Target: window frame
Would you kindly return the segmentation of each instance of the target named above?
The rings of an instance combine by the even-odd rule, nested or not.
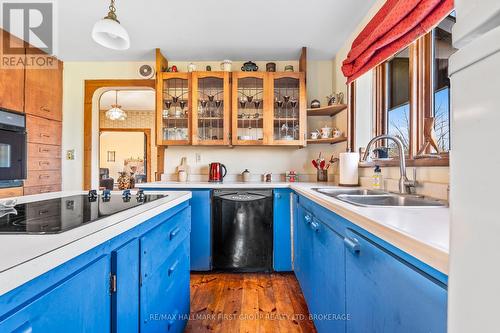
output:
[[[409,45],[409,61],[410,93],[409,98],[410,116],[409,123],[410,141],[408,154],[406,157],[409,166],[449,166],[449,152],[444,152],[440,153],[441,158],[426,158],[414,159],[415,156],[424,143],[424,120],[429,117],[433,117],[433,71],[434,67],[433,62],[433,31],[432,30]],[[374,68],[373,83],[373,87],[375,122],[375,135],[381,135],[387,133],[387,107],[388,103],[387,98],[387,63],[392,59],[388,59]],[[386,166],[398,165],[399,161],[377,161],[377,165]]]

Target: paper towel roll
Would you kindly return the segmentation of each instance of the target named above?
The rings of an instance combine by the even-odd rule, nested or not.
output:
[[[340,180],[339,185],[344,186],[358,186],[359,182],[358,173],[359,153],[349,152],[339,153],[339,166]]]

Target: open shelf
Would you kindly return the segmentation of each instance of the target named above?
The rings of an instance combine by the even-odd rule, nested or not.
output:
[[[307,139],[307,144],[334,144],[347,141],[347,138],[345,137],[340,137],[336,138],[320,139]]]
[[[332,117],[337,114],[346,109],[347,109],[347,105],[345,104],[334,104],[334,105],[322,107],[320,108],[312,108],[307,109],[307,115],[310,116],[328,116]]]

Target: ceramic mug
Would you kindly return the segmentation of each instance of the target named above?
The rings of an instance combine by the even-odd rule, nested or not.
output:
[[[335,129],[333,132],[333,138],[337,138],[342,136],[342,131],[338,129]]]
[[[326,139],[331,137],[332,133],[332,131],[333,129],[329,127],[324,127],[322,128],[321,129],[321,138]]]
[[[317,131],[313,131],[310,133],[311,139],[315,140],[319,138],[320,133]]]

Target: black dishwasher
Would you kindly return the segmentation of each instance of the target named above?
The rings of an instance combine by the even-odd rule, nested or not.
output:
[[[273,190],[214,190],[213,194],[212,225],[212,262],[214,270],[237,272],[272,272],[273,256]]]

